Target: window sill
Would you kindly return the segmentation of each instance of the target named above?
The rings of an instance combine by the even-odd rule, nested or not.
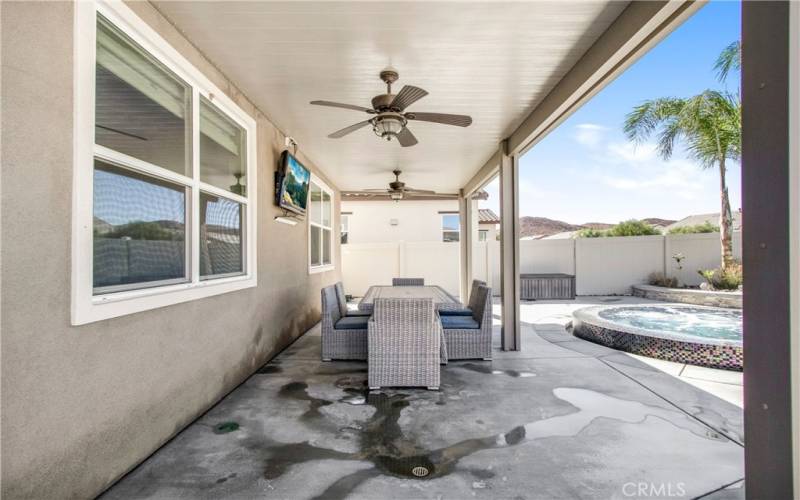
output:
[[[335,265],[330,265],[318,266],[310,267],[309,270],[309,274],[316,274],[335,270]]]
[[[91,297],[83,301],[76,301],[72,316],[72,325],[81,325],[154,309],[222,294],[257,286],[257,280],[255,276],[244,275],[196,282],[133,290]]]

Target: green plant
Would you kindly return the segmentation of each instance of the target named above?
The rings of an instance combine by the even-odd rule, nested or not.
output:
[[[596,238],[603,237],[607,236],[606,231],[591,228],[587,228],[579,231],[576,235],[576,237],[581,238]]]
[[[579,231],[575,236],[579,238],[617,237],[651,235],[660,235],[659,230],[648,224],[642,221],[631,219],[620,223],[606,230],[602,230],[591,228],[587,228]]]
[[[678,286],[678,282],[677,278],[667,276],[663,273],[659,272],[654,272],[649,275],[648,281],[650,285],[673,288],[675,288]]]
[[[698,272],[707,282],[713,289],[720,290],[737,290],[743,283],[743,269],[741,264],[737,262],[732,262],[727,268],[723,268],[708,270],[698,270]]]
[[[721,269],[733,265],[732,236],[732,217],[726,181],[726,160],[738,160],[741,155],[741,104],[738,91],[734,94],[715,90],[706,90],[700,94],[687,98],[666,97],[649,100],[637,106],[626,116],[624,130],[630,141],[643,142],[653,135],[657,135],[657,150],[662,158],[669,159],[672,155],[676,141],[682,140],[689,154],[697,160],[703,169],[718,167],[720,187]],[[741,51],[738,43],[732,43],[720,54],[715,67],[720,80],[724,81],[730,71],[741,66]]]
[[[668,234],[691,234],[710,233],[719,232],[719,227],[707,221],[702,224],[687,226],[674,227],[668,230]]]
[[[672,258],[675,262],[676,263],[676,267],[679,271],[683,269],[682,262],[685,258],[685,256],[681,253],[677,253],[672,256]]]
[[[607,231],[607,236],[614,237],[634,236],[653,235],[661,235],[660,231],[652,226],[642,221],[633,219],[621,222]]]

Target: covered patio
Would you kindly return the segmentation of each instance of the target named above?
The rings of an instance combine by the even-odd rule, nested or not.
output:
[[[367,391],[367,365],[363,362],[321,363],[319,326],[313,328],[112,488],[102,498],[325,498],[615,498],[675,495],[690,498],[744,498],[743,426],[741,409],[630,356],[574,337],[564,329],[570,315],[541,314],[555,309],[552,303],[523,303],[522,351],[502,352],[497,325],[494,361],[455,361],[443,368],[440,392],[411,389]],[[612,302],[643,303],[643,298],[596,297],[585,301],[584,306]]]
[[[800,273],[798,153],[796,127],[800,84],[796,65],[800,7],[786,2],[743,2],[742,56],[744,212],[751,221],[743,237],[746,410],[629,355],[576,338],[568,331],[570,314],[547,314],[520,299],[519,157],[702,6],[702,1],[452,2],[194,2],[93,0],[73,3],[7,2],[2,4],[2,116],[12,126],[3,128],[2,495],[8,498],[606,498],[650,497],[743,498],[746,489],[749,498],[793,498],[800,489],[797,389]],[[500,176],[501,286],[492,313],[492,360],[452,361],[442,368],[439,390],[383,388],[368,392],[366,362],[321,360],[320,291],[341,281],[341,194],[381,187],[393,169],[402,169],[405,183],[460,200],[459,300],[468,302],[477,218],[471,198],[493,178]],[[420,142],[411,148],[380,139],[368,127],[336,140],[328,135],[358,120],[375,95],[391,94],[377,76],[388,65],[400,72],[397,86],[418,85],[430,93],[409,112],[461,113],[472,117],[466,129],[418,120],[410,125]],[[280,201],[278,163],[288,150],[304,165],[319,209],[314,217],[287,213]],[[133,249],[143,242],[164,251],[146,253],[162,274],[137,276],[137,260],[106,251],[114,267],[98,259],[103,238]],[[105,186],[112,217],[97,217],[104,176],[119,180]],[[231,260],[213,270],[211,246],[230,252]],[[349,109],[320,108],[309,103],[320,99],[353,104]],[[149,232],[132,237],[117,230],[146,221]],[[592,297],[590,301],[644,302],[631,297]],[[220,140],[232,165],[217,163]],[[110,134],[135,148],[102,141]],[[214,220],[212,204],[226,219]]]

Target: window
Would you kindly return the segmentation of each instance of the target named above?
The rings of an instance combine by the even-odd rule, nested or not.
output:
[[[320,181],[312,176],[310,184],[308,217],[309,225],[309,266],[310,272],[321,272],[333,269],[332,258],[333,200],[333,192]]]
[[[478,241],[482,242],[487,241],[488,237],[488,230],[479,230],[478,233]]]
[[[351,214],[340,214],[340,244],[347,244],[349,235],[349,218]]]
[[[95,35],[79,38],[75,66],[76,104],[75,127],[75,188],[73,196],[73,324],[81,324],[248,287],[255,286],[254,157],[255,122],[122,3],[77,3],[77,30]]]
[[[458,214],[442,214],[442,228],[443,242],[459,242],[459,228],[460,226]]]

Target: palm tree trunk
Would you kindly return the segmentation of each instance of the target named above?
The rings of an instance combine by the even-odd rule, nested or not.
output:
[[[721,199],[720,222],[721,263],[722,269],[727,269],[733,262],[732,239],[732,215],[729,201],[728,190],[726,183],[726,171],[725,158],[723,157],[719,160],[720,176],[720,195]]]

